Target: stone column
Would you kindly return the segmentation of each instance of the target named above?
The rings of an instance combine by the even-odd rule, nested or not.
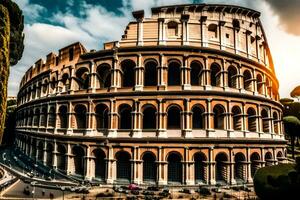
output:
[[[83,158],[85,162],[84,167],[84,171],[85,172],[84,175],[85,173],[84,177],[85,175],[84,179],[91,180],[92,180],[91,168],[91,164],[92,158],[90,154],[90,146],[87,146],[86,152],[86,156],[83,157],[85,158]]]
[[[66,134],[71,134],[73,133],[72,120],[74,113],[72,108],[72,104],[70,100],[69,102],[68,105],[68,109],[67,118],[68,116],[67,130]]]
[[[166,19],[162,18],[158,18],[158,24],[159,38],[158,45],[164,45],[166,44],[165,37],[165,29],[164,20]]]
[[[158,185],[167,185],[167,161],[166,163],[165,158],[164,149],[162,147],[158,147],[158,162],[157,160],[158,166]]]
[[[167,137],[166,122],[166,114],[167,114],[164,107],[165,103],[165,101],[161,99],[158,99],[158,137],[163,137],[163,138]]]
[[[214,148],[213,147],[209,147],[209,164],[208,162],[209,167],[208,165],[209,171],[209,179],[208,183],[211,185],[215,185],[216,184],[215,173],[215,161],[213,155],[214,157],[213,152]]]
[[[200,17],[201,31],[201,47],[207,47],[208,45],[208,37],[207,39],[208,32],[207,34],[208,29],[206,24],[207,18],[207,16],[203,15]],[[205,14],[204,11],[203,14]]]
[[[140,53],[138,56],[138,62],[136,67],[135,68],[135,83],[134,90],[137,91],[142,91],[143,89],[143,75],[144,69],[142,62],[142,56]]]
[[[225,33],[224,28],[224,26],[226,22],[222,19],[222,20],[219,21],[219,31],[220,45],[220,49],[223,50],[225,49],[224,42],[224,33],[225,35],[224,31]]]
[[[84,134],[88,135],[92,135],[94,134],[93,129],[93,112],[94,114],[93,107],[93,102],[90,100],[88,104],[88,112],[86,114],[87,116],[86,121],[87,119],[86,125],[87,123],[87,127]]]
[[[163,54],[160,54],[160,66],[157,67],[158,71],[158,89],[160,90],[164,90],[166,89],[167,75],[167,68],[164,56]]]
[[[45,139],[43,146],[43,160],[42,160],[44,165],[46,165],[47,151],[47,144]]]
[[[55,169],[57,169],[57,152],[58,154],[57,148],[57,144],[56,140],[54,140],[53,145],[52,160],[52,167]]]
[[[118,66],[118,57],[115,53],[114,56],[112,60],[112,68],[111,72],[112,74],[111,81],[111,85],[110,89],[113,91],[117,91],[118,90],[116,89],[121,87],[120,78],[121,74],[120,70]]]
[[[212,99],[207,99],[207,106],[206,121],[206,125],[207,137],[214,137],[215,135],[215,131],[213,126],[214,114],[213,112],[211,103]]]
[[[68,142],[67,147],[67,151],[65,155],[66,161],[66,173],[67,175],[72,174],[73,170],[73,156],[71,146]]]
[[[97,92],[96,91],[97,84],[96,80],[97,82],[97,76],[95,62],[92,62],[91,65],[90,69],[91,71],[90,76],[90,80],[89,91],[91,91],[93,93]]]
[[[182,45],[189,45],[189,30],[188,26],[189,16],[190,18],[189,14],[183,14],[181,15],[182,31]]]
[[[233,147],[230,147],[229,150],[229,155],[230,163],[229,161],[230,169],[230,181],[227,182],[230,182],[231,185],[236,184],[236,181],[234,175],[234,164],[235,164],[233,156]]]
[[[143,46],[143,24],[144,14],[144,10],[139,10],[141,11],[136,11],[132,12],[133,17],[136,19],[137,23],[137,46]]]
[[[133,169],[132,171],[133,175],[132,173],[133,180],[132,178],[133,182],[133,183],[137,184],[141,184],[143,180],[142,174],[142,170],[141,163],[142,165],[142,160],[140,160],[140,151],[139,147],[136,147],[135,145],[134,149],[133,160],[132,159]]]
[[[132,137],[141,138],[142,136],[142,131],[141,126],[142,114],[140,110],[141,108],[140,109],[140,104],[139,100],[135,100],[134,105],[134,110],[132,111],[133,127]]]
[[[69,88],[70,94],[73,94],[74,92],[75,82],[76,84],[75,76],[76,78],[75,73],[75,66],[71,66],[70,69],[70,84],[69,82],[70,86]]]
[[[114,99],[110,99],[110,112],[108,113],[109,117],[109,122],[108,133],[107,137],[117,137],[118,123],[118,114],[116,106],[116,100]]]
[[[113,147],[111,146],[109,146],[108,151],[108,156],[107,154],[108,159],[106,160],[107,164],[107,172],[106,183],[108,184],[112,184],[116,179],[116,160],[114,158],[114,154]]]
[[[247,152],[246,151],[247,155],[247,183],[252,184],[250,183],[254,183],[253,182],[251,174],[251,162],[250,158],[251,154],[250,156],[250,151],[249,147],[246,148]]]
[[[184,98],[184,110],[182,114],[183,115],[182,117],[183,125],[182,129],[183,127],[183,136],[187,138],[191,138],[193,137],[192,133],[191,124],[190,125],[191,121],[191,117],[192,113],[190,110],[190,100],[186,98],[185,100]]]
[[[188,55],[185,55],[183,61],[183,66],[181,68],[181,79],[182,83],[181,83],[183,90],[190,90],[191,88],[190,71],[190,66],[188,66]]]

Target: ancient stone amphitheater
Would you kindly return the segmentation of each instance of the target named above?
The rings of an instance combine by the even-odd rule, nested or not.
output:
[[[282,108],[279,102],[278,83],[266,37],[257,11],[237,6],[223,5],[192,4],[188,5],[167,6],[152,8],[151,18],[144,18],[144,11],[136,11],[132,13],[135,20],[127,25],[121,40],[105,43],[102,50],[88,52],[81,43],[76,43],[60,49],[58,54],[51,53],[47,55],[46,61],[40,59],[26,72],[21,82],[18,97],[17,120],[17,146],[26,154],[41,163],[74,177],[102,182],[107,184],[118,183],[191,185],[240,184],[251,183],[253,175],[258,168],[284,162],[286,153],[282,122]]]

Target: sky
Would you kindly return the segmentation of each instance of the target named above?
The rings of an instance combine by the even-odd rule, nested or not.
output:
[[[146,17],[150,17],[151,13],[151,7],[180,4],[193,3],[218,3],[231,4],[251,8],[261,12],[261,20],[263,24],[274,61],[277,78],[279,79],[280,87],[279,91],[282,98],[289,97],[293,88],[300,84],[300,66],[298,66],[300,55],[300,0],[291,0],[287,1],[281,0],[14,0],[22,10],[25,18],[25,48],[22,58],[16,66],[11,67],[8,89],[8,96],[16,96],[19,88],[19,84],[22,77],[28,68],[34,64],[40,58],[45,59],[46,55],[51,52],[56,52],[61,48],[79,40],[88,50],[94,49],[99,50],[103,48],[103,43],[111,41],[120,40],[124,30],[128,22],[133,20],[131,12],[135,10],[145,10]]]

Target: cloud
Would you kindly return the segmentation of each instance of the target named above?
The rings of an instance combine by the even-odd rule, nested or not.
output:
[[[299,35],[300,37],[300,28],[299,24],[300,20],[300,1],[298,0],[291,0],[287,1],[281,0],[265,0],[271,7],[274,11],[274,14],[279,16],[280,25],[288,32],[295,35]]]
[[[47,10],[46,8],[38,4],[35,4],[29,3],[29,0],[14,0],[14,2],[18,4],[18,5],[23,11],[23,13],[27,21],[28,22],[32,22],[34,21],[41,16],[41,14]]]

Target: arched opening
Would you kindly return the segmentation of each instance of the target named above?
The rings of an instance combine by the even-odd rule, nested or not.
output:
[[[77,126],[75,127],[78,129],[85,129],[87,127],[86,124],[87,123],[86,120],[86,113],[87,111],[85,106],[79,104],[78,106],[77,104],[74,110],[75,112],[75,121]]]
[[[263,131],[264,133],[268,133],[270,132],[269,121],[268,113],[264,108],[261,112],[262,122],[263,127]]]
[[[206,163],[207,159],[205,155],[206,154],[200,153],[196,153],[194,156],[194,160],[195,164],[194,165],[195,183],[206,183],[207,174],[206,169]]]
[[[181,156],[179,154],[175,153],[170,153],[167,160],[168,162],[168,183],[182,183],[182,176],[183,172],[182,169]]]
[[[260,157],[258,153],[254,152],[255,153],[252,153],[250,157],[251,165],[251,177],[254,177],[255,172],[260,168],[260,164],[261,160],[260,162]]]
[[[131,166],[130,159],[131,157],[129,153],[124,151],[123,151],[116,153],[117,167],[117,181],[122,182],[131,182]]]
[[[33,126],[39,126],[40,111],[39,109],[36,109],[34,113],[33,124]]]
[[[276,155],[276,159],[277,159],[279,163],[285,159],[283,153],[280,151],[278,151]]]
[[[267,94],[270,98],[272,89],[269,78],[266,78],[266,84]]]
[[[156,74],[157,66],[157,62],[153,61],[148,61],[150,62],[146,62],[145,66],[144,79],[144,85],[147,86],[156,86],[157,84],[157,72]]]
[[[167,128],[170,129],[180,129],[181,127],[181,111],[178,106],[171,106],[167,111]]]
[[[152,106],[147,106],[143,111],[143,129],[156,129],[156,109]]]
[[[111,67],[107,64],[103,64],[99,66],[98,66],[97,70],[97,74],[99,82],[100,88],[109,88],[111,85]]]
[[[53,149],[53,148],[52,144],[48,143],[46,147],[46,162],[47,166],[52,167],[52,161],[53,153],[52,155]]]
[[[228,158],[226,154],[224,153],[218,153],[215,160],[216,162],[216,181],[219,182],[225,182],[225,183],[227,182],[227,178],[228,174],[227,165]]]
[[[41,119],[41,125],[42,127],[46,127],[47,117],[47,110],[44,106],[44,108],[42,108]]]
[[[83,148],[79,146],[74,146],[72,149],[73,158],[74,162],[74,173],[78,175],[84,175],[84,158],[85,154]]]
[[[108,107],[104,104],[98,104],[95,109],[96,124],[96,128],[99,129],[107,129],[108,127],[108,119],[109,121],[108,112]]]
[[[242,130],[242,115],[241,110],[238,106],[234,106],[232,109],[233,124],[233,128],[234,130],[238,130],[238,131]]]
[[[263,80],[261,75],[259,73],[256,77],[257,85],[257,90],[259,94],[263,94]]]
[[[63,170],[67,169],[66,168],[66,148],[62,145],[58,145],[57,148],[57,165],[58,169]]]
[[[124,60],[121,64],[121,69],[123,73],[122,80],[122,87],[133,87],[135,84],[135,71],[134,69],[136,66],[135,62],[131,60]]]
[[[69,81],[69,75],[66,73],[62,75],[62,80],[61,78],[62,86],[62,92],[68,91],[69,89],[70,82]]]
[[[225,110],[223,106],[221,105],[216,105],[213,110],[214,116],[214,129],[221,129],[221,130],[225,129]]]
[[[132,113],[132,108],[128,105],[126,104],[124,104],[119,107],[119,117],[120,117],[119,121],[119,125],[120,129],[131,129],[132,127],[132,116],[131,111]]]
[[[238,77],[237,74],[238,76],[237,70],[234,66],[230,66],[227,71],[228,71],[228,87],[235,88],[237,88],[238,85],[237,84]]]
[[[55,123],[55,117],[56,119],[55,115],[55,111],[54,107],[51,107],[49,110],[48,125],[50,127],[54,127]]]
[[[273,157],[271,152],[267,152],[265,155],[265,166],[272,166],[273,164]]]
[[[37,158],[39,161],[43,161],[44,152],[43,151],[44,147],[43,142],[39,142],[38,146],[38,150],[37,154],[38,152],[38,157]]]
[[[33,139],[31,145],[32,145],[32,149],[31,156],[33,159],[36,159],[37,151],[37,143],[36,139]]]
[[[97,149],[93,151],[93,156],[94,156],[93,160],[94,164],[93,162],[95,173],[95,178],[102,180],[100,181],[105,181],[106,177],[106,157],[104,152],[100,149]]]
[[[256,115],[256,111],[252,108],[248,108],[247,112],[248,120],[248,130],[251,132],[256,132],[257,130],[257,125],[256,123],[257,119],[256,121],[257,116]]]
[[[277,135],[279,132],[279,123],[280,121],[278,119],[278,114],[275,112],[273,112],[274,127],[274,131]]]
[[[67,128],[68,120],[67,111],[67,107],[65,106],[60,106],[59,108],[59,112],[58,117],[59,115],[60,128]]]
[[[248,91],[252,91],[252,76],[249,70],[245,70],[243,74],[244,80],[244,89]]]
[[[203,115],[205,111],[203,107],[199,105],[192,107],[192,128],[195,129],[204,129],[205,124],[204,117]]]
[[[190,66],[191,70],[190,69],[191,85],[196,85],[194,86],[201,85],[201,81],[203,65],[202,67],[201,63],[197,62],[198,61],[193,61]]]
[[[76,72],[76,79],[78,83],[79,87],[79,89],[88,89],[89,87],[89,81],[90,77],[89,74],[89,70],[87,68],[83,67],[81,68],[79,68]]]
[[[181,67],[179,63],[175,61],[173,61],[169,63],[168,70],[168,85],[171,86],[177,86],[181,85],[181,81],[180,68]]]
[[[211,86],[220,86],[221,84],[221,68],[217,63],[213,63],[211,66]]]
[[[156,160],[155,156],[150,152],[146,152],[143,156],[142,161],[143,159],[143,181],[146,182],[156,182],[157,173]]]
[[[246,176],[246,172],[245,165],[246,159],[243,153],[237,153],[234,157],[235,162],[234,167],[234,176],[237,182],[243,182],[247,179],[245,178]]]

